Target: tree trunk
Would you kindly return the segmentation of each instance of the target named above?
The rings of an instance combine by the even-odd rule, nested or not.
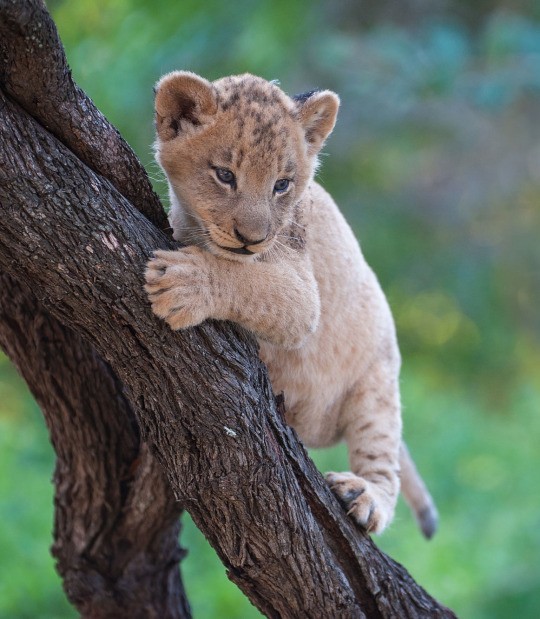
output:
[[[140,440],[135,419],[118,381],[108,366],[90,346],[44,311],[30,291],[5,273],[0,278],[0,345],[17,366],[43,411],[57,457],[55,475],[55,519],[53,551],[67,596],[83,616],[94,619],[119,618],[186,618],[190,616],[178,569],[178,561],[182,555],[178,543],[180,505],[175,500],[162,471]]]
[[[124,148],[98,148],[120,139],[71,81],[52,24],[36,1],[22,3],[3,5],[3,41],[9,41],[1,74],[0,181],[0,269],[29,285],[53,317],[92,344],[118,378],[112,381],[118,390],[120,380],[143,437],[164,468],[175,495],[217,551],[230,576],[261,611],[271,617],[453,617],[453,613],[436,602],[401,567],[379,551],[369,539],[349,521],[278,410],[264,365],[258,359],[255,341],[249,334],[230,324],[211,322],[177,334],[153,316],[142,288],[144,265],[155,248],[173,248],[172,242],[150,222],[165,227],[163,214],[139,198],[148,180],[137,166],[133,184],[125,180],[133,155]],[[51,91],[44,76],[36,80],[40,97],[28,97],[22,81],[43,75],[43,66],[27,44],[29,31],[42,46],[45,69],[55,75]]]
[[[53,552],[68,598],[85,618],[186,618],[191,616],[177,565],[183,554],[178,544],[180,505],[175,499],[163,471],[141,441],[133,412],[114,373],[89,344],[49,314],[28,287],[6,274],[0,274],[0,345],[18,368],[43,411],[57,457],[55,475],[55,520]],[[33,116],[77,150],[80,159],[102,172],[114,169],[116,185],[158,226],[166,228],[166,217],[142,167],[131,150],[72,80],[55,28],[44,6],[36,2],[0,2],[0,82],[3,90],[22,102]]]

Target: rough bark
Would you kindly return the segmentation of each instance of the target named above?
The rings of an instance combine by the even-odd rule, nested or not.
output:
[[[74,82],[54,23],[51,19],[44,4],[38,0],[0,0],[0,81],[4,93],[16,101],[44,127],[63,142],[69,149],[76,153],[79,159],[113,184],[126,198],[160,229],[168,229],[167,218],[143,168],[128,145],[87,96]]]
[[[29,284],[49,313],[93,344],[122,382],[142,434],[165,469],[173,491],[217,551],[228,570],[229,576],[263,612],[272,617],[387,617],[454,616],[417,585],[403,568],[384,555],[348,520],[277,409],[265,369],[258,358],[254,338],[232,325],[213,323],[175,334],[152,315],[142,289],[142,271],[153,248],[171,248],[173,244],[129,203],[119,183],[105,182],[90,158],[84,159],[77,145],[64,138],[61,121],[55,131],[56,139],[47,129],[47,117],[30,110],[40,123],[29,117],[22,108],[2,95],[0,103],[3,119],[0,134],[0,268]]]
[[[180,619],[191,616],[177,568],[181,553],[178,542],[180,505],[175,501],[162,470],[140,440],[135,419],[118,381],[105,362],[75,333],[64,327],[40,306],[31,291],[4,273],[0,278],[0,345],[17,366],[43,411],[57,457],[54,478],[55,490],[55,518],[53,550],[68,598],[84,617],[95,619],[132,618]]]
[[[42,408],[57,457],[55,475],[55,521],[53,550],[68,598],[84,617],[95,619],[152,617],[183,618],[191,616],[177,566],[182,554],[178,541],[180,508],[161,469],[140,439],[135,419],[115,374],[88,343],[56,320],[41,305],[29,288],[5,273],[0,275],[0,345],[17,367]],[[0,7],[0,86],[26,106],[27,110],[79,152],[78,156],[104,174],[158,226],[166,228],[166,217],[139,161],[114,129],[72,81],[57,34],[45,8],[38,2],[1,2]]]

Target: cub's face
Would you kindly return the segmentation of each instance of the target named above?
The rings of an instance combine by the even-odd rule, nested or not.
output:
[[[190,243],[204,244],[207,249],[226,258],[244,260],[286,244],[288,226],[294,223],[296,208],[315,168],[317,154],[334,125],[339,104],[338,96],[328,91],[308,93],[292,100],[274,84],[250,75],[228,77],[212,83],[190,72],[174,72],[163,77],[157,85],[156,94],[157,158],[168,178],[171,193],[186,214],[181,223],[187,230],[174,229],[175,237]]]

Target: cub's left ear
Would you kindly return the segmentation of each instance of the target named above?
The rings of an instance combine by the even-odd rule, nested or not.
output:
[[[322,91],[314,91],[293,97],[298,111],[298,118],[305,132],[305,136],[308,146],[308,154],[312,156],[317,154],[322,147],[326,139],[333,129],[335,124],[340,103],[338,95],[333,92],[328,90]]]

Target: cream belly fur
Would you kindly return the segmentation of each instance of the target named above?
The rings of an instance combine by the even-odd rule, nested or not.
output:
[[[313,179],[318,154],[335,123],[340,99],[330,91],[312,92],[290,98],[273,83],[251,75],[233,76],[212,83],[189,72],[174,72],[161,79],[156,88],[157,159],[168,177],[171,202],[170,221],[176,238],[186,246],[174,252],[159,251],[147,266],[146,287],[154,312],[175,329],[187,328],[210,318],[235,321],[255,333],[276,394],[284,391],[288,421],[307,446],[324,447],[345,439],[348,448],[351,472],[326,474],[329,485],[355,521],[369,531],[380,533],[391,521],[400,487],[426,536],[434,534],[437,518],[435,507],[401,439],[401,409],[399,391],[400,358],[392,315],[377,279],[365,261],[355,237],[331,197]]]

